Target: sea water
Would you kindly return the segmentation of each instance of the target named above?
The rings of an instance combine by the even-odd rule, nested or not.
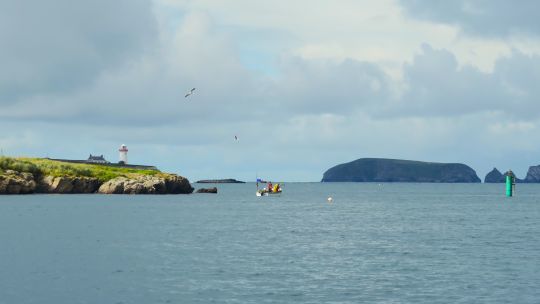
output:
[[[113,195],[48,195],[0,196],[0,303],[13,304],[36,303],[294,303],[540,303],[540,185],[518,185],[515,197],[504,197],[504,184],[467,184],[285,183],[280,197],[255,197],[255,184],[218,184],[219,194],[147,196]]]

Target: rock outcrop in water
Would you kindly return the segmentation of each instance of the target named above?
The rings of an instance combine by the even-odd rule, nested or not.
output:
[[[363,158],[347,163],[338,165],[327,170],[323,175],[322,182],[405,182],[440,183],[477,183],[481,182],[473,169],[463,164],[455,163],[439,163],[403,160],[371,158]]]
[[[196,193],[208,193],[217,194],[218,190],[217,191],[217,187],[212,187],[214,188],[203,188],[197,189]]]
[[[107,194],[169,194],[192,193],[194,190],[187,179],[176,175],[170,175],[165,177],[159,176],[151,176],[145,175],[134,178],[117,177],[102,184],[98,189],[98,193]]]

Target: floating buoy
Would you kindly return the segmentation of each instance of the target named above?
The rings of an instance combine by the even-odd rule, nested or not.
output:
[[[505,173],[506,179],[505,177],[506,183],[506,196],[508,197],[512,197],[515,191],[515,177],[514,173],[510,170],[509,170]]]

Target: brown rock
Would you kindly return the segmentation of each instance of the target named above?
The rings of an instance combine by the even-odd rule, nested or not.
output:
[[[99,188],[101,184],[101,183],[97,178],[83,177],[78,177],[73,180],[73,193],[95,193]]]
[[[193,192],[194,188],[190,184],[188,179],[178,175],[172,174],[168,175],[165,179],[165,183],[168,195],[169,194],[188,194]]]
[[[38,187],[38,192],[45,193],[60,193],[64,194],[87,193],[92,193],[96,192],[99,187],[101,183],[97,178],[83,177],[74,177],[66,176],[58,177],[48,176],[44,176],[39,180]]]
[[[128,179],[124,177],[119,177],[108,181],[104,183],[99,187],[98,192],[98,193],[107,194],[123,194],[124,192],[124,182],[125,184],[128,180]]]
[[[193,189],[188,180],[180,176],[174,175],[159,176],[142,175],[129,179],[124,177],[120,177],[107,181],[100,186],[98,192],[105,194],[169,194],[192,193]]]
[[[11,170],[7,170],[2,174],[0,176],[0,194],[28,194],[34,192],[36,188],[36,184],[33,176],[31,173],[19,172]]]
[[[201,188],[196,191],[196,193],[216,193],[217,195],[217,187],[212,187],[214,188]]]
[[[53,182],[51,186],[52,191],[49,192],[60,193],[72,193],[73,187],[73,178],[65,177],[57,177],[53,179]]]

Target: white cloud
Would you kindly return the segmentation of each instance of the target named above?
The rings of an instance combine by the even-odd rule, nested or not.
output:
[[[285,46],[285,49],[276,47],[275,52],[291,54],[306,59],[343,60],[347,58],[377,63],[395,78],[400,78],[400,66],[405,62],[410,62],[421,44],[428,43],[436,48],[446,49],[454,53],[460,65],[472,65],[486,72],[491,71],[497,58],[510,53],[513,48],[529,54],[540,53],[540,44],[537,39],[531,40],[528,36],[516,35],[503,40],[492,37],[461,35],[460,24],[445,22],[433,22],[432,18],[410,18],[409,8],[414,6],[406,1],[387,0],[374,2],[369,0],[353,1],[349,0],[327,1],[259,1],[255,2],[246,0],[234,1],[217,1],[159,0],[159,5],[170,11],[175,9],[179,12],[202,11],[210,15],[219,27],[248,28],[262,35],[243,36],[251,44],[258,44],[267,37],[278,44]],[[430,10],[431,3],[411,1]],[[283,38],[280,42],[275,36],[269,37],[272,32],[282,34]],[[529,13],[534,15],[534,10]]]

